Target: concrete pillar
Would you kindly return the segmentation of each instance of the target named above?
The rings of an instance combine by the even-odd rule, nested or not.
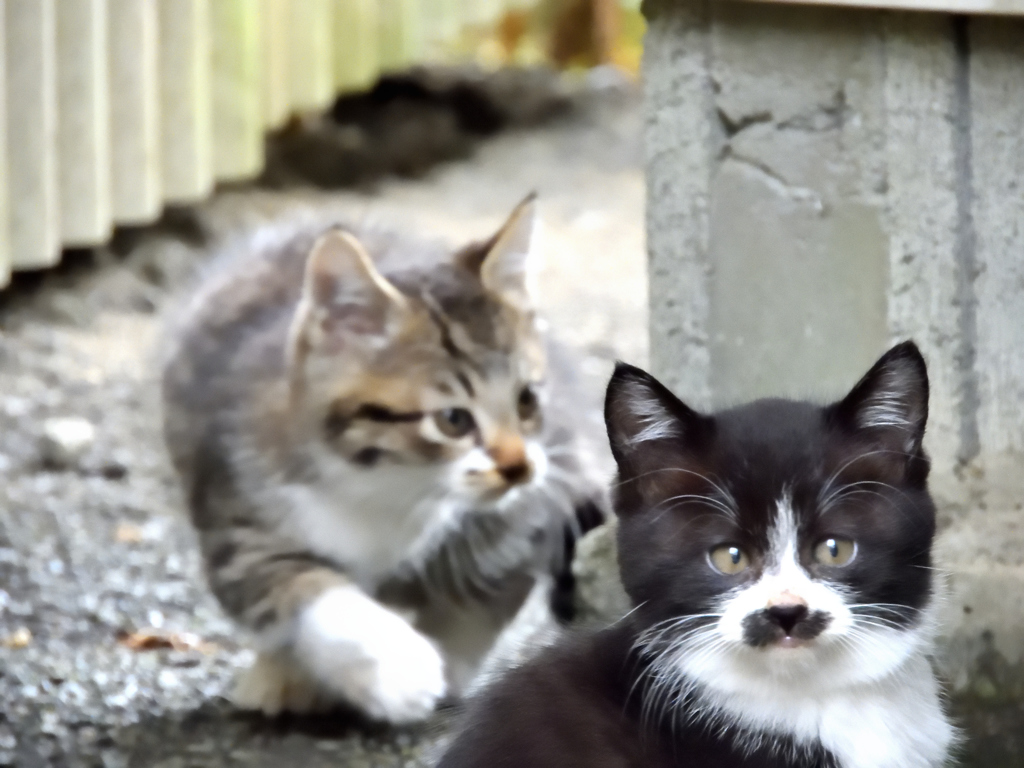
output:
[[[973,374],[962,331],[972,323],[970,247],[962,224],[968,204],[959,169],[969,140],[955,116],[966,111],[953,23],[948,16],[841,9],[656,0],[650,3],[645,65],[648,106],[648,232],[651,284],[651,354],[654,370],[701,407],[769,395],[833,397],[845,391],[891,341],[915,337],[929,359],[933,378],[932,417],[927,445],[940,465],[949,466],[978,452]]]
[[[110,185],[110,117],[107,33],[107,0],[60,0],[57,4],[58,129],[61,237],[65,245],[86,246],[102,243],[112,232]]]
[[[644,58],[644,71],[656,75],[646,79],[647,237],[649,260],[650,340],[651,366],[658,376],[697,407],[710,407],[708,324],[708,207],[714,150],[712,143],[713,94],[707,71],[708,49],[704,8],[681,2],[674,13],[658,16],[648,29]]]
[[[335,0],[333,8],[334,38],[334,71],[336,88],[342,92],[362,89],[371,86],[378,76],[380,68],[379,59],[379,33],[380,22],[377,0]]]
[[[60,259],[60,240],[57,175],[57,111],[56,28],[54,0],[7,0],[5,29],[8,109],[8,155],[9,189],[18,191],[10,196],[10,245],[14,269],[36,269],[54,265]]]
[[[845,392],[882,350],[896,339],[915,338],[928,359],[932,389],[926,446],[933,459],[933,487],[941,510],[936,562],[950,574],[948,599],[943,601],[940,664],[969,727],[1002,724],[977,745],[968,737],[968,765],[1020,766],[1021,750],[1011,739],[1022,727],[1019,681],[1024,680],[1024,534],[1020,525],[1024,482],[1024,228],[1024,137],[1024,19],[688,0],[648,0],[644,66],[647,118],[648,231],[652,367],[686,399],[701,408],[772,394],[829,398]]]
[[[708,323],[711,391],[719,404],[772,394],[804,395],[810,383],[824,394],[838,393],[850,385],[870,364],[888,340],[885,323],[887,238],[882,230],[880,188],[884,182],[878,150],[885,134],[882,93],[883,49],[877,42],[877,16],[862,14],[847,18],[827,8],[769,8],[732,3],[712,6],[708,75],[717,86],[715,97],[716,167],[710,183],[709,258],[711,263]],[[859,152],[843,152],[848,145],[858,146]]]
[[[1011,452],[1024,456],[1024,141],[1020,138],[1024,119],[1024,21],[1004,19],[972,19],[964,45],[970,67],[965,77],[970,103],[969,181],[970,227],[969,237],[974,251],[971,279],[974,287],[974,319],[967,332],[974,335],[973,368],[977,376],[976,395],[978,446],[983,453]]]
[[[208,0],[159,0],[159,32],[161,168],[164,200],[173,203],[193,202],[204,198],[213,189],[211,72],[212,64]]]
[[[932,406],[929,421],[929,448],[939,465],[947,468],[969,453],[971,422],[961,405],[969,385],[961,359],[960,328],[964,320],[961,293],[964,285],[963,244],[957,233],[961,196],[956,181],[957,160],[964,142],[952,117],[956,110],[958,61],[951,20],[944,14],[889,14],[884,17],[884,43],[888,56],[884,88],[886,131],[883,159],[887,175],[885,225],[889,235],[888,327],[891,341],[913,337],[929,361]]]
[[[7,144],[6,58],[5,30],[6,0],[0,0],[0,290],[9,283],[11,272],[11,259],[9,235],[8,187]]]
[[[214,174],[218,180],[238,180],[252,177],[261,170],[263,163],[263,136],[264,118],[262,98],[260,6],[248,0],[211,0],[211,21],[213,64],[213,82]]]
[[[330,104],[334,94],[334,65],[332,39],[332,12],[333,0],[291,0],[289,4],[290,18],[288,23],[289,39],[289,85],[291,105],[294,110],[313,110]]]
[[[109,0],[109,51],[111,138],[111,192],[114,221],[121,224],[142,224],[158,218],[162,205],[159,119],[159,82],[157,21],[158,17],[157,0]]]
[[[264,123],[267,128],[274,129],[283,124],[290,113],[291,105],[290,99],[288,66],[289,60],[289,40],[288,25],[290,16],[288,4],[290,0],[261,0],[261,26],[262,50],[261,54],[262,106]]]

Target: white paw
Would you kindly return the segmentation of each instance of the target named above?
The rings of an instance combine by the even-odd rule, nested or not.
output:
[[[328,590],[303,612],[299,620],[294,650],[297,659],[324,689],[356,706],[372,718],[397,724],[410,723],[426,718],[446,691],[443,660],[432,644],[399,616],[368,597],[355,587],[345,586]]]
[[[330,697],[324,695],[306,672],[281,657],[259,654],[252,666],[240,675],[231,696],[232,701],[239,709],[259,711],[270,717],[276,716],[284,711],[303,713],[326,710],[332,703]]]

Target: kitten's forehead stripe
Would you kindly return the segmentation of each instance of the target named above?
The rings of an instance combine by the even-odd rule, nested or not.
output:
[[[450,326],[443,316],[439,308],[428,303],[429,316],[439,330],[442,346],[445,351],[456,363],[464,364],[474,371],[482,375],[484,374],[482,367],[469,353],[459,347],[453,339]],[[459,382],[470,397],[475,397],[475,390],[468,376],[461,370],[457,368],[455,374]]]
[[[462,370],[456,370],[455,376],[466,392],[471,398],[476,396],[475,390],[468,376]]]
[[[782,569],[791,559],[795,560],[796,554],[799,550],[798,541],[799,530],[791,494],[785,493],[776,503],[776,516],[769,533],[769,561],[773,569]]]
[[[472,364],[471,356],[466,352],[458,347],[453,338],[449,321],[445,316],[443,311],[436,302],[429,298],[429,294],[421,294],[428,311],[428,315],[439,331],[442,347],[453,359]]]

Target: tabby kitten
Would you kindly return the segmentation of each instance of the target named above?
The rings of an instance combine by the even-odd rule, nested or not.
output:
[[[954,738],[927,655],[934,634],[935,590],[930,556],[936,513],[925,483],[930,465],[922,449],[929,393],[925,363],[913,343],[903,343],[886,353],[843,400],[825,407],[785,400],[763,400],[710,415],[695,413],[644,371],[620,364],[608,386],[606,425],[620,473],[616,494],[621,576],[636,609],[613,628],[556,645],[486,692],[440,765],[444,768],[706,768],[936,768],[942,765]]]
[[[210,585],[226,611],[250,631],[259,657],[235,690],[237,704],[270,714],[348,703],[372,718],[398,723],[420,720],[446,695],[456,696],[469,684],[483,659],[537,582],[564,572],[577,512],[592,524],[599,522],[602,497],[578,392],[562,356],[543,331],[529,291],[537,213],[531,196],[491,240],[454,253],[436,244],[373,229],[266,230],[251,238],[237,254],[224,256],[192,299],[175,331],[164,375],[165,433],[199,535]]]

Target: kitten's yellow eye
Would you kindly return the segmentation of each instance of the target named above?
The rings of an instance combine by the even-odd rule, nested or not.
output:
[[[814,559],[822,565],[838,567],[848,564],[853,558],[856,552],[855,542],[849,539],[835,537],[831,537],[822,541],[814,550]]]
[[[434,417],[435,423],[442,434],[452,438],[461,438],[472,432],[476,426],[475,420],[471,413],[465,408],[451,408],[435,412]]]
[[[725,575],[736,575],[746,570],[749,566],[749,560],[745,553],[738,547],[731,545],[725,545],[713,549],[709,554],[710,561],[714,568]]]
[[[533,389],[529,386],[525,386],[520,392],[517,403],[517,407],[519,418],[526,421],[536,415],[539,405],[538,399]]]

